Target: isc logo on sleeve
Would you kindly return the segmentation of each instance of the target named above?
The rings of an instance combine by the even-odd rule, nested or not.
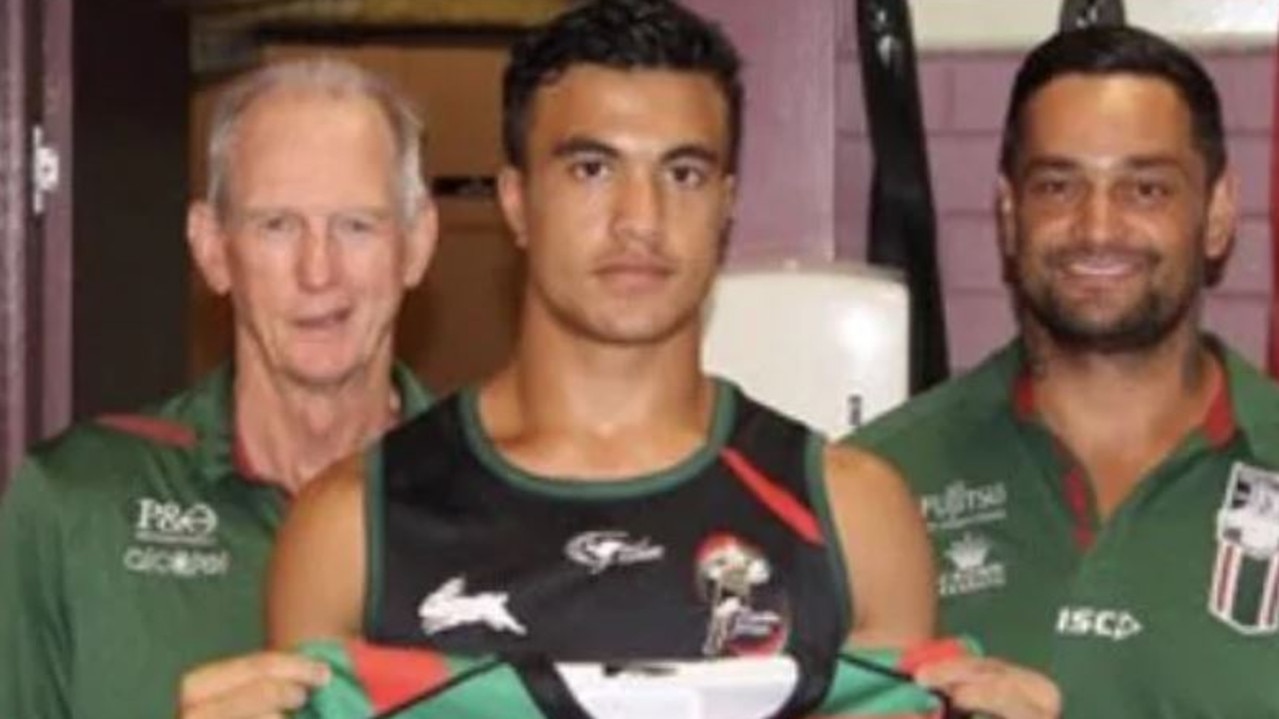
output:
[[[1062,607],[1059,612],[1056,627],[1056,631],[1059,636],[1076,637],[1098,637],[1118,642],[1128,639],[1140,633],[1143,628],[1139,620],[1126,610],[1109,609],[1081,606],[1079,607]]]

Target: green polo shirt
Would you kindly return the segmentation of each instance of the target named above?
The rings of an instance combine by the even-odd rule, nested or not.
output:
[[[237,461],[232,423],[232,376],[225,367],[184,393],[142,414],[105,417],[77,426],[32,450],[0,505],[0,718],[160,719],[174,716],[178,683],[182,672],[202,662],[260,648],[264,643],[262,588],[274,536],[288,501],[281,488],[251,477]],[[430,397],[403,367],[394,371],[405,417],[426,407]]]
[[[1067,717],[1279,717],[1279,685],[1272,673],[1279,656],[1279,388],[1230,350],[1219,348],[1227,381],[1200,426],[1146,476],[1104,524],[1085,474],[1037,417],[1030,383],[1023,380],[1021,347],[1014,342],[972,371],[876,421],[849,440],[893,462],[915,491],[934,544],[944,632],[975,634],[989,652],[1046,670],[1063,686]]]

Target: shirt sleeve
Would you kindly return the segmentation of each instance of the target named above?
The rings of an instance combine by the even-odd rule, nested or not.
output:
[[[25,719],[63,719],[70,716],[69,693],[70,645],[61,577],[63,563],[58,504],[46,473],[36,460],[28,459],[13,479],[7,492],[0,501],[0,717],[21,717]]]

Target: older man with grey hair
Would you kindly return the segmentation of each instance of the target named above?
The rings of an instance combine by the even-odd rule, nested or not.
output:
[[[170,716],[264,716],[285,710],[304,685],[324,680],[321,669],[293,657],[263,653],[223,659],[262,647],[261,587],[279,519],[290,497],[324,466],[363,447],[398,419],[426,406],[429,396],[393,358],[393,325],[405,291],[420,282],[434,248],[438,222],[420,172],[420,124],[406,102],[380,79],[348,63],[310,59],[261,69],[236,82],[220,99],[210,139],[208,197],[190,208],[187,235],[193,260],[213,292],[230,297],[234,315],[234,360],[185,392],[136,414],[106,416],[75,427],[32,450],[0,508],[0,717],[130,719]],[[185,671],[182,704],[175,694]]]

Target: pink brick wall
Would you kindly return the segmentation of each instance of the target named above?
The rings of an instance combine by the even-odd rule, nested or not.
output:
[[[836,137],[836,110],[832,89],[837,85],[833,25],[851,3],[840,0],[803,0],[803,12],[794,12],[795,0],[686,0],[689,6],[721,22],[744,56],[743,80],[748,93],[739,191],[730,255],[732,261],[787,258],[821,263],[833,259],[836,213],[833,186],[837,159],[831,151]]]
[[[1021,53],[997,54],[935,54],[921,58],[920,76],[940,231],[940,252],[953,365],[959,369],[971,366],[1015,331],[1006,294],[999,276],[991,215],[996,148],[1009,87]],[[1216,51],[1202,55],[1223,96],[1232,162],[1240,176],[1243,215],[1237,245],[1223,284],[1210,293],[1205,323],[1257,362],[1262,358],[1270,287],[1268,210],[1270,129],[1272,124],[1273,52],[1253,51]],[[869,159],[855,50],[847,41],[837,46],[836,219],[836,256],[851,259],[863,258]]]

